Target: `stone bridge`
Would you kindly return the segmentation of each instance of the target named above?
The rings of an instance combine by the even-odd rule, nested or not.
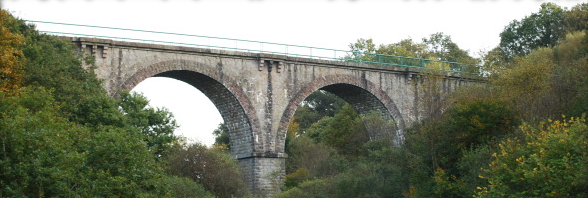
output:
[[[116,96],[121,90],[130,90],[147,78],[156,76],[173,78],[187,83],[198,89],[210,99],[219,111],[228,127],[231,144],[231,153],[239,162],[249,189],[255,194],[263,196],[270,196],[278,192],[285,173],[285,140],[288,124],[294,113],[304,99],[315,91],[322,90],[335,94],[350,103],[361,116],[376,112],[397,125],[392,129],[381,130],[377,127],[365,126],[371,139],[386,136],[395,137],[397,144],[402,138],[402,129],[421,119],[423,110],[419,104],[419,76],[424,69],[374,65],[359,63],[292,57],[272,54],[254,53],[128,42],[91,38],[78,38],[68,37],[84,52],[93,54],[96,58],[95,71],[97,77],[104,80],[104,86],[111,95]],[[467,78],[455,73],[442,73],[438,88],[446,92],[454,90],[458,87],[473,82],[480,82],[475,78]]]

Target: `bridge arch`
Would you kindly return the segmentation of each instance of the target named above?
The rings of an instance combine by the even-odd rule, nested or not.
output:
[[[222,66],[222,64],[214,66],[204,64],[199,62],[187,60],[165,60],[146,66],[137,65],[133,68],[143,68],[138,70],[127,79],[122,84],[116,91],[115,96],[122,90],[130,90],[144,80],[150,77],[167,77],[182,81],[196,88],[209,98],[219,111],[229,130],[229,138],[231,142],[231,155],[236,157],[253,153],[257,150],[255,147],[255,138],[261,136],[254,132],[259,131],[259,123],[255,116],[251,116],[254,111],[248,98],[244,93],[241,87],[233,80],[228,77],[223,75],[222,70],[217,68]]]
[[[341,98],[347,102],[361,115],[368,115],[374,112],[378,113],[386,119],[394,122],[396,126],[392,134],[382,134],[382,132],[377,130],[375,126],[371,126],[364,123],[371,139],[376,139],[383,136],[389,135],[393,135],[401,139],[401,130],[405,128],[404,120],[399,110],[391,98],[375,84],[365,78],[352,75],[346,75],[336,74],[334,75],[328,75],[314,80],[306,86],[300,89],[288,103],[288,105],[281,118],[277,137],[281,138],[277,144],[279,146],[283,146],[279,150],[283,151],[285,144],[285,137],[288,129],[288,125],[296,110],[309,95],[316,91],[323,90],[331,93]]]

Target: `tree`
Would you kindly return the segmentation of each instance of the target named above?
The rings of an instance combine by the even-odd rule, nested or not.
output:
[[[472,99],[470,100],[460,101],[448,111],[448,117],[449,119],[447,123],[448,130],[454,131],[456,132],[455,145],[458,149],[463,150],[474,148],[490,143],[499,139],[515,129],[520,123],[514,112],[510,109],[502,102],[490,99]]]
[[[144,196],[148,195],[155,197],[164,195],[167,189],[158,187],[158,181],[163,177],[162,169],[153,157],[153,153],[144,141],[140,131],[129,131],[124,129],[111,126],[107,126],[100,130],[93,132],[80,149],[86,152],[86,160],[87,164],[82,169],[85,175],[83,180],[88,188],[88,195],[105,197],[110,196],[132,197],[141,195]]]
[[[430,53],[427,49],[426,45],[422,43],[417,43],[410,39],[404,39],[399,42],[391,44],[385,45],[380,45],[376,53],[381,54],[399,56],[418,58],[430,58]]]
[[[23,52],[21,57],[24,61],[21,86],[19,94],[11,95],[0,91],[0,170],[0,197],[87,197],[92,196],[107,197],[111,196],[134,197],[170,197],[169,190],[161,181],[163,174],[161,164],[157,163],[141,129],[159,130],[157,123],[148,123],[141,125],[130,121],[150,119],[152,114],[142,114],[140,110],[124,115],[115,100],[107,95],[100,82],[91,72],[84,69],[81,64],[83,56],[74,52],[70,42],[46,35],[41,34],[23,21],[17,20],[13,23],[1,23],[0,27],[9,26],[8,30],[13,34],[23,35],[23,44],[16,47]],[[159,118],[171,118],[165,112]]]
[[[336,149],[338,153],[351,158],[357,157],[360,153],[362,145],[369,140],[369,137],[362,120],[350,104],[346,104],[343,108],[341,112],[337,113],[334,117],[328,117],[321,119],[318,123],[310,128],[308,133],[311,138],[314,137],[319,142]]]
[[[448,68],[441,67],[444,69],[449,69],[469,72],[470,73],[479,73],[478,68],[474,66],[478,64],[479,61],[469,55],[467,51],[459,48],[457,44],[452,41],[450,35],[445,35],[441,32],[437,32],[439,33],[431,34],[429,38],[423,38],[423,43],[427,45],[428,52],[437,58],[436,60],[459,63],[459,65],[452,65]]]
[[[348,55],[347,59],[355,60],[368,61],[373,61],[375,56],[374,57],[374,53],[376,53],[376,46],[371,38],[369,39],[365,39],[361,38],[356,41],[356,43],[349,44],[349,48],[351,49],[352,53],[351,55]]]
[[[222,150],[212,148],[210,149],[203,145],[198,143],[187,145],[177,145],[167,158],[168,170],[171,174],[181,177],[187,177],[200,184],[207,190],[211,192],[215,195],[221,198],[236,197],[243,196],[247,194],[244,183],[241,178],[241,174],[237,162],[229,154]]]
[[[332,116],[341,111],[343,105],[347,103],[344,100],[333,94],[325,91],[320,90],[312,93],[302,102],[301,106],[296,111],[293,117],[293,121],[299,125],[299,132],[303,133],[314,123],[318,121],[322,118],[328,116]]]
[[[522,138],[510,138],[500,143],[500,151],[493,154],[494,161],[485,169],[486,173],[482,176],[489,181],[489,187],[483,187],[476,197],[584,197],[588,196],[586,190],[588,186],[588,174],[586,170],[588,159],[586,151],[588,147],[588,139],[587,141],[588,128],[583,118],[573,118],[568,120],[564,119],[560,121],[550,121],[537,127],[525,124],[520,127]]]
[[[313,93],[306,98],[303,103],[303,106],[307,106],[311,109],[316,112],[322,117],[328,116],[332,116],[339,112],[346,103],[343,99],[331,93],[324,91],[320,90]]]
[[[335,150],[319,142],[316,142],[306,136],[301,136],[292,140],[288,146],[289,148],[289,158],[286,159],[286,172],[290,174],[292,173],[299,172],[302,168],[308,171],[308,178],[324,177],[336,174],[340,171],[341,167],[336,167],[340,160],[340,156],[338,156]]]
[[[0,10],[0,81],[0,91],[10,93],[18,89],[22,84],[22,80],[23,54],[21,46],[23,45],[23,36],[19,34],[14,30],[18,23],[16,19],[11,16],[6,10]]]
[[[581,3],[573,7],[568,11],[564,13],[564,23],[566,28],[566,32],[571,32],[580,31],[588,29],[588,3]]]
[[[480,73],[484,76],[488,77],[489,78],[496,78],[501,72],[509,67],[502,50],[498,47],[496,47],[491,50],[486,52],[482,51],[480,53],[480,59],[481,63],[480,68]]]
[[[222,147],[226,147],[227,150],[230,150],[230,146],[231,146],[229,137],[229,133],[227,125],[224,123],[219,123],[218,127],[213,132],[214,137],[215,135],[215,141],[214,145],[217,146]]]
[[[0,167],[2,171],[0,179],[0,196],[13,197],[17,196],[38,197],[48,197],[69,196],[74,197],[97,196],[120,196],[131,197],[149,193],[153,196],[164,196],[167,190],[156,187],[158,179],[162,176],[161,168],[156,164],[152,154],[142,140],[140,134],[114,127],[105,127],[99,130],[72,122],[61,116],[60,107],[61,103],[52,98],[51,93],[43,88],[34,88],[24,87],[19,97],[4,97],[0,102],[0,141],[1,145],[0,156]]]
[[[346,59],[376,63],[383,63],[395,65],[402,65],[419,66],[436,69],[447,70],[459,70],[471,73],[479,73],[477,67],[472,67],[479,62],[469,55],[467,51],[460,49],[457,44],[453,42],[449,36],[442,33],[436,33],[427,38],[423,38],[423,43],[417,43],[410,39],[404,39],[399,42],[390,44],[376,46],[372,39],[358,39],[357,42],[349,45],[352,52]],[[458,62],[461,64],[448,64],[429,60],[436,60],[452,62]]]
[[[348,168],[335,175],[314,179],[308,179],[302,183],[298,183],[296,187],[290,188],[276,197],[401,197],[405,192],[409,191],[410,179],[413,170],[412,168],[418,166],[418,159],[409,153],[400,148],[393,147],[390,141],[373,141],[362,145],[362,150],[369,151],[365,155],[347,163]],[[291,177],[300,177],[304,178],[304,169],[299,169],[296,173],[288,175]]]
[[[172,114],[166,109],[155,109],[148,106],[149,101],[143,96],[136,93],[122,92],[120,95],[120,99],[118,103],[120,109],[125,116],[128,125],[138,128],[143,135],[144,140],[149,148],[152,149],[156,156],[160,157],[162,155],[171,148],[173,142],[178,140],[177,138],[173,133],[178,126],[175,121]]]
[[[410,176],[414,179],[411,184],[414,188],[413,197],[471,197],[475,191],[476,186],[470,185],[470,183],[483,184],[478,178],[466,173],[479,173],[480,168],[485,167],[484,160],[491,156],[487,152],[503,138],[508,136],[520,122],[515,113],[503,103],[495,99],[479,97],[470,89],[466,95],[456,97],[455,102],[438,118],[427,120],[419,125],[408,129],[405,147],[411,154],[416,155],[422,165]]]
[[[423,43],[427,45],[427,48],[429,52],[438,58],[438,60],[453,62],[467,63],[471,64],[475,64],[477,61],[469,55],[467,51],[460,49],[457,44],[452,41],[450,36],[445,34],[441,32],[437,32],[439,33],[432,34],[427,38],[423,38]]]
[[[535,117],[547,116],[550,107],[556,107],[551,104],[547,104],[543,103],[546,96],[550,89],[550,74],[556,66],[554,61],[552,49],[548,48],[540,48],[529,55],[524,57],[520,57],[515,60],[513,68],[508,70],[503,71],[501,77],[492,82],[499,96],[509,103],[520,113],[522,118],[526,120],[531,120]]]
[[[102,86],[102,82],[96,78],[91,69],[87,70],[82,67],[83,62],[92,58],[79,53],[75,53],[71,42],[57,37],[39,33],[33,25],[28,25],[23,21],[19,20],[15,25],[11,26],[11,30],[15,33],[23,36],[23,43],[27,44],[22,46],[22,55],[24,60],[23,71],[26,75],[22,76],[23,86],[29,86],[44,87],[49,90],[53,90],[51,93],[57,101],[68,104],[60,106],[62,113],[68,120],[83,124],[89,124],[93,126],[102,125],[108,125],[123,126],[124,124],[113,99],[109,97]]]
[[[163,179],[163,183],[168,184],[171,191],[171,197],[182,198],[192,198],[196,197],[205,198],[216,198],[213,194],[205,190],[203,186],[186,177],[168,176]]]
[[[50,97],[49,92],[43,89],[32,89],[24,88],[18,97],[7,97],[1,91],[0,110],[0,138],[1,142],[0,159],[0,196],[5,197],[36,197],[64,195],[75,195],[77,190],[84,187],[78,185],[84,181],[77,172],[85,165],[85,154],[75,146],[85,140],[88,135],[89,131],[60,117],[57,109],[58,103]]]
[[[421,60],[417,58],[430,58],[430,54],[427,50],[426,45],[420,43],[416,43],[411,39],[404,39],[397,43],[389,44],[385,45],[381,43],[377,48],[372,39],[358,39],[357,42],[349,45],[352,53],[347,59],[354,60],[377,63],[385,63],[401,65],[421,65]],[[396,56],[411,57],[402,60]],[[382,55],[375,55],[380,54]],[[391,56],[384,56],[389,55]]]
[[[500,100],[507,102],[507,104],[512,106],[522,119],[532,122],[539,118],[546,118],[561,115],[569,112],[577,115],[581,115],[583,107],[575,104],[582,104],[579,99],[583,94],[581,85],[587,81],[585,77],[588,73],[587,60],[588,55],[584,51],[588,46],[584,44],[586,38],[585,33],[579,32],[569,34],[555,46],[551,48],[541,48],[537,49],[526,56],[515,58],[512,62],[512,67],[501,72],[501,74],[491,81],[492,85],[492,90]]]
[[[521,56],[529,54],[533,50],[542,47],[552,47],[561,39],[565,36],[565,27],[563,23],[564,11],[561,7],[553,3],[543,3],[539,11],[528,16],[519,21],[514,19],[500,34],[501,40],[499,46],[505,56],[505,60],[512,60],[517,56]]]

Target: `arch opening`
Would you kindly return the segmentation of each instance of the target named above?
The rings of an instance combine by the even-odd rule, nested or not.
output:
[[[174,132],[175,135],[184,137],[188,143],[193,143],[198,142],[211,147],[215,142],[215,137],[212,132],[218,128],[219,124],[224,122],[218,110],[209,98],[204,95],[201,91],[186,83],[172,78],[162,77],[149,77],[134,87],[130,92],[142,93],[149,101],[150,106],[159,108],[164,107],[173,114],[176,121],[179,126]]]
[[[365,130],[368,134],[370,140],[385,139],[390,139],[395,146],[400,146],[403,140],[403,135],[404,121],[397,108],[390,98],[380,90],[374,88],[373,84],[363,81],[364,86],[354,85],[358,83],[326,83],[320,82],[312,86],[307,87],[299,92],[299,95],[291,100],[289,105],[282,118],[282,129],[278,131],[285,133],[282,135],[286,136],[290,126],[289,125],[294,117],[294,113],[304,104],[304,100],[313,93],[317,91],[327,92],[340,98],[351,105],[362,119]]]
[[[396,145],[397,125],[389,111],[379,98],[365,89],[351,84],[338,83],[321,87],[307,96],[298,105],[292,117],[290,118],[286,136],[285,151],[289,157],[286,161],[286,173],[292,177],[306,174],[310,177],[327,177],[338,174],[337,168],[332,162],[342,159],[352,160],[364,154],[367,142],[378,139],[387,145]]]
[[[229,137],[231,144],[230,154],[236,157],[253,153],[253,130],[249,118],[240,102],[233,92],[222,83],[207,75],[198,72],[187,70],[170,70],[148,75],[150,77],[160,77],[169,78],[181,81],[197,89],[209,99],[218,111],[229,131]],[[130,82],[141,82],[145,79],[130,79]],[[128,84],[122,87],[135,87],[133,85]]]
[[[211,100],[214,105],[216,106],[224,120],[229,132],[229,137],[231,144],[231,153],[233,156],[243,154],[252,153],[252,129],[248,117],[235,96],[231,91],[226,88],[223,84],[212,78],[203,74],[191,71],[183,70],[173,70],[157,74],[156,77],[166,77],[176,79],[187,83],[195,87]]]
[[[354,85],[342,83],[329,85],[319,89],[325,91],[326,91],[335,95],[341,98],[350,104],[358,113],[362,119],[366,130],[368,133],[370,140],[375,140],[387,138],[391,139],[397,146],[400,142],[401,136],[398,129],[397,122],[391,114],[387,107],[376,96],[365,89]],[[389,121],[392,124],[383,123],[381,122]]]

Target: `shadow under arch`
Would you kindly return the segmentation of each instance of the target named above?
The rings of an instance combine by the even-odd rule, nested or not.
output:
[[[231,144],[231,155],[236,158],[249,155],[255,152],[254,139],[255,136],[254,131],[259,131],[255,117],[248,116],[248,112],[254,112],[249,101],[239,86],[231,80],[226,78],[221,72],[203,64],[198,62],[181,60],[170,60],[156,63],[143,68],[138,71],[124,82],[117,91],[116,95],[122,90],[130,90],[144,80],[150,77],[167,77],[182,81],[200,90],[205,96],[209,98],[218,110],[229,130],[229,137]]]
[[[316,80],[305,87],[298,92],[295,97],[290,100],[288,106],[281,119],[278,137],[284,137],[284,140],[277,145],[285,145],[285,136],[287,131],[289,122],[296,110],[309,95],[316,91],[323,90],[331,93],[341,98],[347,102],[357,111],[360,116],[367,116],[375,112],[387,120],[393,121],[395,125],[393,131],[389,131],[383,132],[376,126],[371,125],[364,122],[365,127],[368,132],[371,139],[377,139],[391,135],[395,137],[395,143],[398,147],[402,141],[402,131],[405,127],[404,120],[397,107],[389,96],[383,91],[376,87],[374,83],[370,82],[366,79],[350,75],[334,75],[321,78]]]

